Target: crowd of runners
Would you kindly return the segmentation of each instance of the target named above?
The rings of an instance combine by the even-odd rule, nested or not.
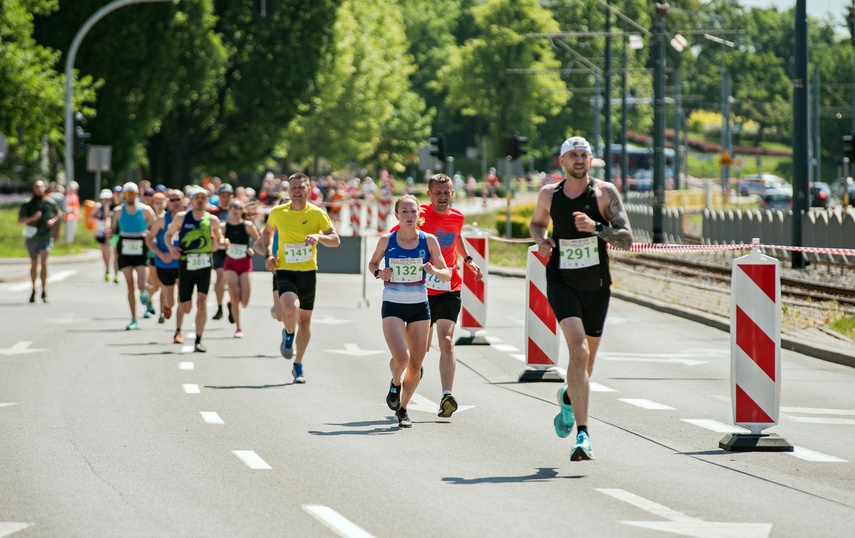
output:
[[[394,184],[385,174],[378,185],[372,181],[338,182],[324,178],[318,182],[299,172],[283,180],[267,176],[259,193],[212,178],[199,186],[171,189],[143,181],[103,190],[89,218],[102,253],[105,281],[119,283],[119,272],[126,282],[130,321],[125,330],[138,329],[138,312],[163,324],[175,317],[174,343],[183,344],[182,322],[195,309],[194,352],[207,352],[202,338],[208,318],[207,299],[213,285],[217,308],[211,319],[220,321],[225,314],[235,327],[234,338],[244,337],[241,312],[250,302],[253,253],[260,253],[272,275],[273,315],[282,325],[279,353],[291,362],[294,383],[306,383],[304,359],[309,345],[317,282],[317,248],[336,248],[341,242],[336,228],[344,202],[357,188],[363,197],[375,197],[378,190],[390,192]],[[390,354],[390,383],[384,399],[403,429],[413,426],[407,408],[424,373],[422,364],[436,333],[442,394],[438,415],[448,419],[459,407],[452,393],[456,367],[453,334],[461,309],[461,263],[473,272],[475,279],[482,279],[483,271],[474,262],[461,235],[465,216],[452,206],[460,179],[437,173],[427,179],[429,203],[421,204],[409,191],[394,202],[395,227],[381,235],[367,265],[368,272],[383,282],[382,329]],[[529,228],[541,256],[547,256],[547,295],[571,352],[566,383],[558,392],[559,413],[553,419],[556,435],[567,438],[576,425],[577,435],[571,451],[571,461],[594,459],[587,425],[589,382],[608,310],[611,281],[606,243],[628,249],[633,238],[621,199],[614,185],[589,176],[593,160],[590,144],[579,136],[564,141],[558,157],[565,178],[542,186]],[[39,180],[33,184],[33,198],[22,206],[18,221],[25,226],[26,245],[32,261],[30,302],[35,302],[37,277],[41,275],[42,299],[46,301],[46,264],[56,226],[64,214]]]

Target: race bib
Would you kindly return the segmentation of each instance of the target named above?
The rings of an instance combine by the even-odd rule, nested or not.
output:
[[[312,247],[303,243],[292,243],[290,244],[284,244],[283,246],[285,262],[286,264],[306,262],[312,260]]]
[[[23,229],[23,236],[28,239],[32,238],[37,234],[38,230],[38,228],[33,226],[27,225],[25,225]]]
[[[391,282],[400,283],[406,283],[421,282],[423,278],[423,262],[421,258],[393,258],[389,260],[389,267],[392,272]]]
[[[599,264],[598,246],[598,240],[596,236],[592,236],[587,238],[573,239],[562,239],[559,241],[560,261],[560,269],[575,269],[593,266]]]
[[[207,268],[211,267],[211,258],[209,254],[205,253],[191,253],[187,255],[186,266],[188,270],[198,270]]]
[[[426,287],[434,290],[441,291],[451,291],[451,281],[444,282],[439,279],[437,275],[427,274],[426,277]]]
[[[143,255],[143,239],[128,239],[122,238],[122,250],[121,254],[125,256],[138,256]]]
[[[96,228],[95,230],[97,235],[100,237],[104,236],[106,231],[106,221],[102,221],[98,220],[100,221],[96,221]]]
[[[231,244],[226,251],[227,257],[234,259],[241,259],[246,258],[247,254],[247,250],[248,246],[244,244]]]

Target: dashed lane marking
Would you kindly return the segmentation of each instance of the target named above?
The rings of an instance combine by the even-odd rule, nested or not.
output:
[[[207,412],[201,411],[200,414],[204,420],[208,424],[224,424],[224,422],[220,416],[215,412]]]
[[[233,450],[232,453],[244,462],[250,469],[257,470],[269,470],[273,468],[252,450]]]
[[[651,410],[675,410],[675,408],[662,404],[645,399],[620,399],[618,400],[644,409]]]
[[[302,505],[302,508],[341,537],[346,538],[374,538],[372,535],[336,511],[329,507],[321,505]]]
[[[806,461],[825,463],[846,463],[846,460],[814,451],[801,447],[795,446],[793,451],[788,454]]]
[[[182,387],[185,393],[190,394],[200,394],[200,389],[198,384],[183,384]]]
[[[75,275],[78,272],[75,270],[64,270],[55,272],[49,275],[47,279],[48,284],[59,282],[66,279],[71,276]],[[25,282],[21,283],[8,285],[8,289],[12,291],[22,291],[31,289],[32,285],[30,282]]]
[[[750,430],[734,425],[728,425],[714,420],[704,419],[680,419],[683,421],[706,429],[718,433],[750,433]]]
[[[194,368],[194,363],[185,361],[183,362],[179,362],[178,367],[182,370],[193,370]]]

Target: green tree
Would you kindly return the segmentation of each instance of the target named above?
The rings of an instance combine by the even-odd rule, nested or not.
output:
[[[8,171],[15,165],[23,165],[25,169],[23,175],[27,177],[41,170],[40,157],[45,141],[56,146],[61,144],[63,139],[63,116],[65,97],[64,77],[56,71],[55,66],[59,58],[59,53],[36,42],[33,36],[34,28],[34,15],[46,14],[56,9],[56,2],[49,0],[5,0],[0,5],[0,92],[0,132],[4,133],[9,143],[9,156],[0,167],[0,171]],[[79,106],[94,99],[93,84],[91,77],[84,77],[75,88],[74,101]]]
[[[334,43],[322,59],[310,99],[300,109],[301,114],[289,129],[287,148],[289,159],[304,164],[314,163],[316,169],[321,158],[336,168],[350,163],[375,165],[401,172],[406,164],[411,161],[420,141],[428,136],[430,121],[423,100],[411,90],[409,76],[416,70],[408,51],[401,12],[394,3],[379,5],[369,0],[344,0],[333,28]]]
[[[538,0],[488,0],[472,9],[476,37],[470,38],[459,48],[450,51],[448,62],[439,72],[439,80],[448,93],[445,103],[451,107],[458,107],[464,116],[478,117],[486,122],[488,154],[498,158],[502,152],[503,136],[517,132],[530,136],[548,116],[558,113],[567,100],[564,84],[554,70],[560,66],[549,44],[542,40],[526,38],[525,33],[558,32],[558,25],[549,11],[539,5]],[[508,72],[509,69],[531,69],[539,72],[524,75]]]

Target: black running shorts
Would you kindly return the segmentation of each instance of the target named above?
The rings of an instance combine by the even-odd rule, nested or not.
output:
[[[315,298],[316,282],[316,271],[302,271],[276,270],[276,279],[278,290],[280,297],[287,292],[291,292],[296,294],[300,302],[299,308],[303,310],[313,310]]]
[[[431,323],[435,324],[437,320],[442,319],[449,320],[456,323],[460,314],[462,302],[460,290],[434,294],[428,294],[428,298],[431,316]]]
[[[573,288],[563,279],[557,275],[552,275],[547,272],[547,295],[549,303],[558,321],[571,317],[581,318],[586,336],[601,337],[608,310],[610,298],[610,288],[607,287],[596,291],[584,291]]]
[[[187,302],[192,300],[194,288],[201,294],[208,294],[210,286],[212,269],[209,267],[201,269],[191,270],[187,270],[186,261],[179,261],[179,268],[178,272],[179,278],[179,302]]]

